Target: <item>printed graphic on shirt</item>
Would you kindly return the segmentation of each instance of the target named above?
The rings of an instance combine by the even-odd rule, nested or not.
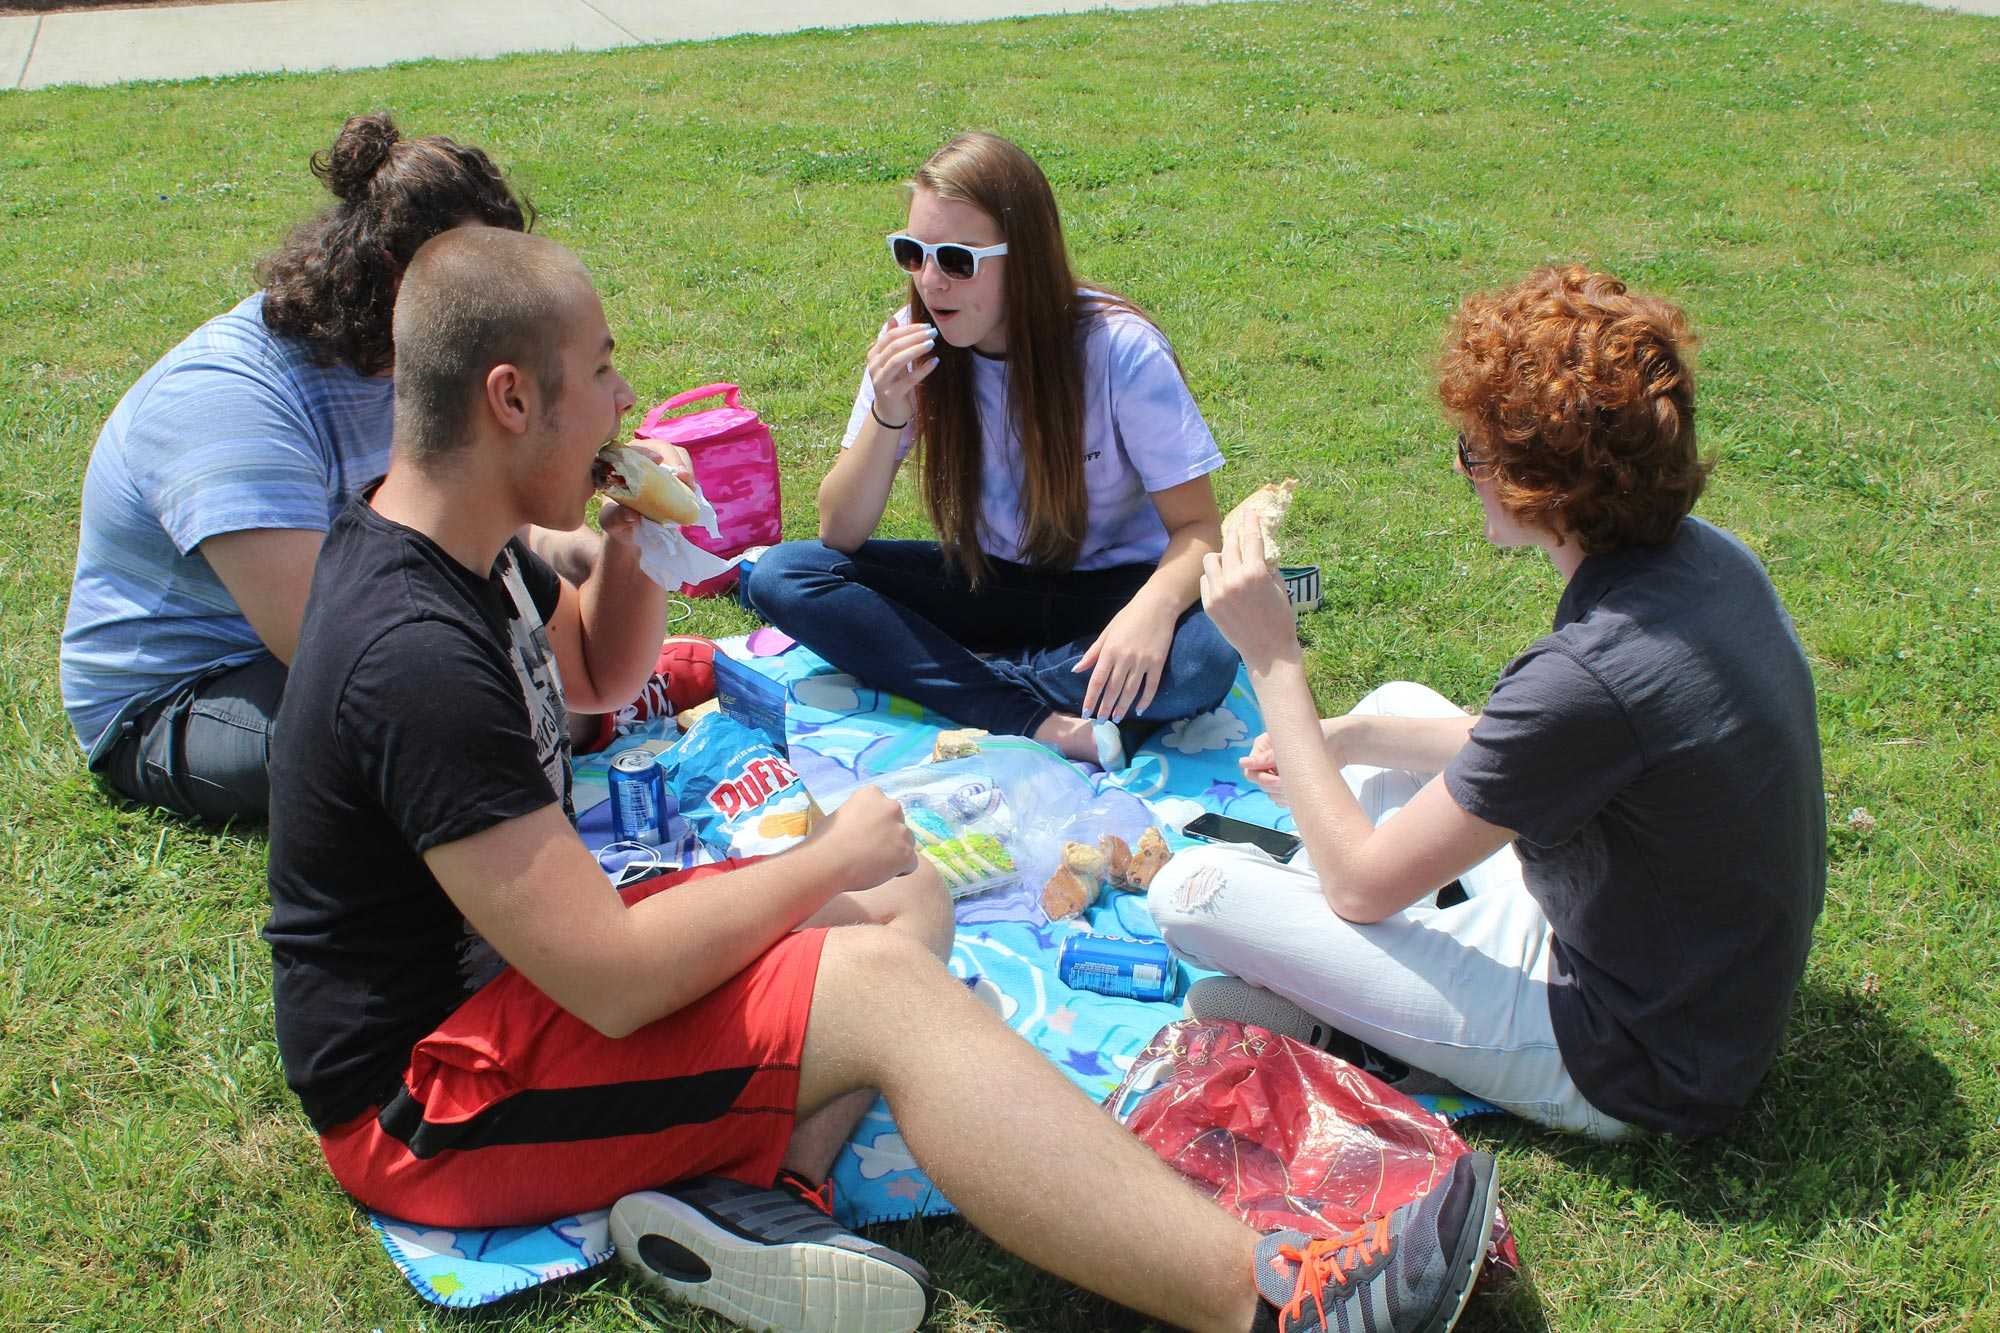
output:
[[[523,581],[512,551],[502,548],[499,571],[515,608],[509,623],[510,657],[522,688],[524,701],[541,764],[552,789],[559,795],[564,813],[573,818],[570,763],[571,744],[568,731],[566,703],[557,663],[547,629]]]

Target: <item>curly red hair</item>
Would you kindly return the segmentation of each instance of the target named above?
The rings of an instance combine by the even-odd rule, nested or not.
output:
[[[1463,302],[1448,333],[1439,371],[1439,397],[1465,434],[1466,449],[1497,478],[1499,502],[1518,519],[1576,540],[1587,554],[1666,542],[1702,492],[1711,465],[1697,457],[1691,355],[1695,340],[1681,309],[1663,300],[1630,293],[1624,283],[1608,274],[1574,266],[1542,268],[1511,289],[1473,295]]]

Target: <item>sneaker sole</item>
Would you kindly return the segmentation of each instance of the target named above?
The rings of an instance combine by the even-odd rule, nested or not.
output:
[[[1288,1000],[1233,978],[1203,978],[1190,989],[1186,1004],[1189,1014],[1198,1019],[1227,1021],[1259,1027],[1324,1050],[1330,1030]]]
[[[746,1328],[791,1333],[912,1333],[925,1317],[926,1293],[913,1277],[893,1264],[834,1246],[813,1243],[765,1244],[751,1241],[721,1227],[688,1205],[653,1190],[620,1198],[611,1211],[610,1232],[620,1258],[646,1280],[674,1297],[705,1307]],[[679,1277],[647,1260],[645,1251],[661,1251],[655,1236],[690,1254],[709,1270],[706,1278]]]
[[[1393,1088],[1408,1094],[1450,1088],[1449,1082],[1421,1074],[1425,1082],[1409,1082],[1419,1072],[1345,1034],[1282,997],[1232,977],[1212,977],[1200,980],[1190,988],[1186,1002],[1187,1012],[1196,1019],[1229,1021],[1261,1028],[1347,1060]]]
[[[1469,1259],[1462,1259],[1459,1264],[1463,1277],[1449,1312],[1439,1309],[1439,1318],[1423,1326],[1419,1333],[1448,1333],[1456,1326],[1468,1303],[1485,1260],[1497,1205],[1497,1172],[1489,1168],[1484,1178],[1482,1194],[1468,1213],[1468,1221],[1478,1218],[1477,1227],[1469,1231],[1472,1238]]]

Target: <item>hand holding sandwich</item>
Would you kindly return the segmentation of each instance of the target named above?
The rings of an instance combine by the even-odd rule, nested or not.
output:
[[[1296,618],[1281,580],[1264,558],[1263,535],[1255,526],[1245,524],[1225,535],[1222,552],[1205,556],[1200,587],[1202,605],[1218,629],[1243,658],[1254,679],[1278,661],[1298,661],[1302,652],[1297,635]]]
[[[666,525],[696,522],[700,506],[693,490],[693,474],[688,455],[680,447],[643,445],[635,441],[622,444],[607,444],[599,450],[594,470],[598,487],[610,502],[600,511],[599,524],[608,537],[630,538],[633,524],[642,516]]]
[[[610,496],[597,517],[604,538],[549,627],[564,662],[564,687],[573,712],[602,713],[631,702],[650,675],[666,628],[666,595],[642,568],[638,523],[660,509],[647,500],[669,485],[692,499],[687,454],[675,447],[627,443],[602,446],[595,467],[595,482]]]
[[[640,512],[608,498],[599,513],[598,525],[603,535],[591,531],[588,524],[567,531],[531,526],[524,528],[519,535],[537,555],[552,566],[566,580],[580,587],[600,561],[607,540],[631,541]],[[692,485],[691,467],[686,452],[677,447],[632,444],[617,448],[629,448],[651,462],[656,462],[687,484]]]

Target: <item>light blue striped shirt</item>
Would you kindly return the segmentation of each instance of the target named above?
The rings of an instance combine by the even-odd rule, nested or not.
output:
[[[210,536],[252,529],[325,529],[350,497],[385,472],[391,435],[393,386],[389,377],[365,377],[344,366],[316,367],[302,342],[274,334],[263,325],[261,292],[198,328],[142,377],[120,402],[98,438],[86,474],[77,564],[61,649],[62,699],[78,736],[94,758],[114,740],[115,724],[209,670],[245,663],[267,651],[197,547]]]

